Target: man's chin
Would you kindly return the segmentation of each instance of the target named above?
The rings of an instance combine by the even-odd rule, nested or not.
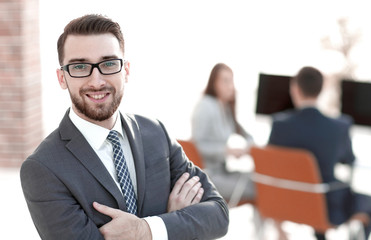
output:
[[[113,116],[114,111],[110,112],[104,111],[106,112],[99,111],[89,110],[82,108],[76,108],[80,114],[82,114],[85,118],[90,120],[91,121],[101,122],[106,120]]]
[[[92,104],[87,102],[73,101],[73,103],[78,112],[82,115],[88,120],[97,122],[101,122],[107,120],[112,117],[118,108],[118,103],[117,105],[114,101],[109,103],[107,101],[106,103]],[[71,99],[74,100],[76,99]]]
[[[111,116],[112,118],[113,113],[111,114],[112,113],[98,114],[95,113],[93,114],[88,113],[84,115],[86,116],[86,117],[92,120],[100,122],[104,121],[110,118]]]

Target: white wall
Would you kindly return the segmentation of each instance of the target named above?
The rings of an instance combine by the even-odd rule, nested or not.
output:
[[[342,69],[343,59],[338,53],[322,48],[321,38],[329,35],[334,42],[338,41],[337,18],[348,17],[354,29],[360,29],[363,35],[353,54],[358,67],[356,74],[359,79],[371,79],[370,56],[370,15],[368,11],[367,1],[323,1],[319,0],[309,1],[288,0],[284,1],[266,0],[261,1],[211,0],[198,0],[176,1],[172,0],[140,1],[117,0],[105,1],[83,0],[78,1],[66,0],[57,4],[53,1],[40,0],[41,14],[41,37],[45,133],[52,131],[58,124],[70,102],[67,92],[60,90],[54,70],[59,67],[57,60],[56,42],[64,27],[71,19],[87,13],[103,13],[121,23],[126,40],[126,57],[131,63],[131,78],[121,107],[123,111],[138,113],[161,119],[173,135],[179,138],[188,138],[190,133],[190,117],[193,106],[204,88],[212,67],[218,62],[223,62],[231,66],[234,71],[238,94],[238,116],[243,125],[261,142],[265,142],[269,129],[269,121],[256,121],[254,113],[258,72],[277,74],[294,75],[303,65],[311,65],[319,68],[326,74],[332,74]]]

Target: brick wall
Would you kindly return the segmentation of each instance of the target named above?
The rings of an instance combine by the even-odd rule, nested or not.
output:
[[[38,0],[0,0],[0,167],[18,167],[24,160],[35,148],[40,142],[42,138],[41,92],[41,79],[40,62],[39,39],[39,4]]]

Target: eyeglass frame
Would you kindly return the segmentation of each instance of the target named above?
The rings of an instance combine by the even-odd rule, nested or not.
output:
[[[109,59],[101,61],[97,63],[89,63],[85,62],[77,63],[73,63],[67,64],[61,67],[60,69],[65,71],[68,72],[69,76],[73,78],[83,78],[91,76],[92,72],[93,72],[94,68],[97,68],[99,72],[103,75],[112,75],[118,73],[122,71],[122,68],[127,61],[120,58],[116,58],[114,59]],[[70,72],[69,67],[70,65],[74,65],[76,64],[87,64],[92,66],[88,75],[84,76],[72,76]],[[107,61],[112,61],[115,60],[119,60],[120,62],[120,68],[118,71],[111,73],[103,73],[100,68],[99,65]]]

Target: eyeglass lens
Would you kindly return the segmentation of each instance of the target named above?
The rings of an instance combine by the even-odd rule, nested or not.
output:
[[[121,59],[112,59],[114,60],[109,60],[103,61],[97,64],[85,63],[79,63],[69,64],[67,65],[68,69],[68,71],[71,77],[85,77],[90,76],[92,72],[94,67],[97,67],[101,74],[107,75],[114,74],[120,72],[122,67],[122,63]]]

